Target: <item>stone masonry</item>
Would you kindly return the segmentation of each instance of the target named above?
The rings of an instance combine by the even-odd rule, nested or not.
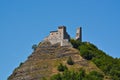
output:
[[[76,40],[78,40],[82,42],[82,28],[80,26],[78,29],[77,27],[76,36]]]
[[[66,31],[66,27],[64,26],[59,26],[57,31],[51,31],[48,37],[45,38],[44,41],[48,41],[52,44],[60,43],[61,46],[72,46],[70,42],[69,43],[70,37],[69,35]],[[81,42],[81,36],[80,33],[82,32],[78,32],[82,30],[80,29],[79,31],[77,28],[77,34],[76,32],[77,36],[76,34],[76,39],[79,39]]]

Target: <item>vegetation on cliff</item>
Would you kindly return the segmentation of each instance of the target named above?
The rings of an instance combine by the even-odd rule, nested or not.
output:
[[[38,45],[39,46],[33,45],[32,48],[34,51],[23,64],[22,62],[19,67],[14,70],[12,75],[7,79],[10,80],[120,80],[120,59],[111,57],[101,50],[99,49],[94,45],[88,42],[82,42],[72,39],[70,41],[72,44],[74,48],[68,47],[62,47],[58,44],[52,45],[48,42],[43,42]]]
[[[81,69],[80,70],[76,72],[74,71],[67,70],[65,71],[61,74],[59,73],[51,77],[51,80],[103,80],[104,78],[103,74],[100,73],[96,71],[92,71],[88,74],[84,71],[86,70]]]
[[[92,71],[96,71],[102,73],[103,75],[103,72],[98,68],[97,68],[95,64],[86,60],[79,55],[80,51],[76,49],[71,47],[62,47],[58,44],[52,45],[48,42],[42,42],[42,43],[37,46],[37,47],[33,52],[28,58],[25,62],[23,62],[20,66],[15,69],[8,79],[9,80],[50,80],[50,77],[59,73],[62,75],[62,73],[65,73],[63,72],[67,70],[69,71],[73,71],[77,74],[79,69],[82,68],[84,69],[86,73],[88,73]]]
[[[112,80],[120,80],[120,59],[116,58],[114,58],[106,54],[106,53],[99,49],[94,45],[88,42],[80,42],[73,39],[70,40],[74,48],[78,49],[80,51],[80,55],[84,58],[91,61],[95,63],[97,67],[101,69],[105,74],[106,75],[107,75],[111,76]]]

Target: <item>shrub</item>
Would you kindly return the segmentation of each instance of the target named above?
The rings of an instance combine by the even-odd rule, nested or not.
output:
[[[32,48],[34,51],[36,50],[38,46],[35,44],[34,45],[33,43]]]
[[[63,73],[59,74],[61,73],[59,73],[55,75],[52,76],[50,80],[103,80],[104,78],[104,77],[101,73],[94,71],[93,71],[88,74],[86,74],[85,70],[81,69],[78,71],[65,70]],[[117,78],[115,79],[117,80]]]
[[[100,73],[95,71],[93,71],[91,72],[85,76],[85,80],[103,80],[104,76]]]
[[[82,43],[78,40],[70,39],[70,41],[74,48],[78,48],[81,44]]]
[[[71,57],[72,56],[70,56],[67,61],[67,64],[72,65],[74,64],[74,62]]]
[[[94,55],[89,51],[85,51],[81,53],[81,56],[86,59],[89,60],[91,60],[92,59]]]
[[[82,57],[88,60],[91,60],[95,55],[95,53],[94,55],[91,47],[88,47],[90,46],[86,44],[86,45],[79,46],[80,53]]]
[[[63,63],[60,63],[57,69],[59,70],[57,71],[63,71],[67,70],[67,67],[63,65],[61,64]]]
[[[61,75],[60,73],[57,74],[52,76],[50,80],[62,80]]]
[[[23,65],[22,61],[19,66],[22,66]]]

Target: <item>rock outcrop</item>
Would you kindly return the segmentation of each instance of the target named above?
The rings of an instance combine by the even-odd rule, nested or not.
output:
[[[71,68],[75,70],[77,70],[82,67],[82,68],[86,68],[84,69],[89,71],[94,70],[98,70],[98,68],[96,66],[84,59],[79,55],[79,51],[73,48],[69,47],[61,47],[60,44],[58,44],[50,45],[52,44],[48,42],[44,42],[42,43],[38,46],[38,47],[28,58],[24,63],[20,64],[20,66],[14,70],[12,75],[7,79],[10,80],[43,80],[45,78],[48,80],[49,80],[50,77],[54,74],[58,73],[57,68],[57,66],[61,63],[65,65],[69,68],[71,69]],[[75,63],[73,66],[68,66],[66,62],[69,56],[71,56]]]

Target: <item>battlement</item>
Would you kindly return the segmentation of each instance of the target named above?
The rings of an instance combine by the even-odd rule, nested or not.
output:
[[[48,41],[52,44],[60,43],[61,46],[72,46],[70,42],[69,43],[70,37],[68,33],[67,34],[66,27],[64,26],[59,26],[57,31],[50,31],[50,32],[49,36],[44,39],[44,41]],[[76,34],[76,40],[80,40],[81,42],[81,33],[80,35],[81,31],[80,30],[82,29],[78,30],[77,28],[77,34],[76,32],[77,36]]]

